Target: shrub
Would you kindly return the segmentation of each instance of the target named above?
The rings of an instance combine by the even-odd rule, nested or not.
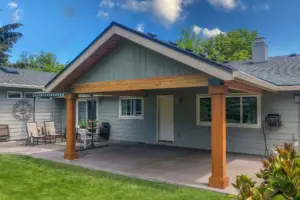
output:
[[[231,199],[242,200],[278,200],[293,199],[300,200],[300,158],[291,144],[285,143],[284,148],[280,148],[278,145],[275,149],[275,155],[271,155],[266,159],[262,159],[263,167],[256,176],[263,181],[258,185],[250,178],[246,175],[237,176],[236,183],[231,185],[238,190],[238,195],[230,195],[227,197]]]

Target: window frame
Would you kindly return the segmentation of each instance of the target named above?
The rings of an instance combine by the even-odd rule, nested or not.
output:
[[[142,97],[119,97],[119,119],[142,119],[140,120],[144,119],[144,98]],[[139,116],[133,116],[135,115],[128,116],[122,115],[122,100],[135,100],[133,99],[137,99],[141,100],[141,115]]]
[[[230,127],[247,128],[261,128],[261,95],[259,94],[248,94],[240,93],[232,94],[233,93],[226,95],[226,98],[235,97],[240,97],[241,101],[240,106],[240,111],[241,121],[242,123],[243,111],[243,103],[242,98],[245,97],[256,97],[257,99],[257,122],[256,124],[236,123],[226,123],[226,127]],[[210,98],[210,96],[209,95],[197,94],[196,97],[196,125],[199,126],[211,126],[211,122],[208,122],[200,121],[200,99],[203,98]]]
[[[23,96],[22,92],[18,91],[7,91],[7,99],[22,99],[23,97]],[[20,98],[11,98],[9,97],[9,93],[11,93],[20,94]]]
[[[76,101],[76,123],[77,127],[79,127],[79,123],[81,123],[77,120],[79,120],[79,115],[78,110],[79,102],[85,102],[85,110],[86,108],[85,112],[86,110],[85,115],[85,116],[88,121],[88,101],[92,101],[92,98],[85,97],[83,98],[78,98]],[[94,99],[95,103],[96,101],[96,119],[93,119],[98,121],[99,119],[98,113],[99,111],[99,100],[95,98]]]
[[[31,94],[34,95],[34,92],[24,92],[24,98],[27,99],[33,99],[35,97],[29,98],[26,97],[27,94]]]

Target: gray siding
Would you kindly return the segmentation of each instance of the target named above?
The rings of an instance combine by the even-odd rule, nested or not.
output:
[[[210,127],[206,126],[196,126],[196,94],[207,94],[207,89],[183,89],[164,91],[160,91],[148,93],[144,100],[144,120],[134,119],[119,119],[119,97],[105,97],[99,104],[99,118],[100,122],[107,121],[111,123],[111,139],[116,140],[139,142],[154,144],[172,145],[177,146],[204,149],[210,149],[211,140]],[[282,115],[282,120],[283,126],[279,128],[265,129],[267,140],[268,149],[271,150],[276,145],[282,145],[285,141],[292,142],[298,141],[299,111],[299,104],[293,103],[293,98],[294,94],[289,92],[275,94],[267,93],[262,96],[262,120],[269,113],[277,113]],[[156,94],[174,94],[175,97],[181,97],[182,101],[179,103],[175,101],[174,107],[175,135],[175,140],[174,144],[159,143],[156,139]],[[265,147],[263,136],[263,129],[251,128],[231,128],[227,127],[227,152],[234,152],[263,155]]]
[[[18,91],[22,92],[24,97],[25,92],[37,92],[37,90],[24,89],[12,88],[0,88],[0,124],[9,124],[10,138],[12,140],[16,140],[23,139],[27,137],[25,122],[23,121],[19,121],[12,116],[12,108],[14,104],[19,100],[15,99],[7,99],[7,91]],[[55,100],[55,107],[53,107],[53,100],[40,100],[36,99],[36,122],[41,123],[52,120],[52,114],[54,111],[54,120],[56,125],[59,130],[62,122],[61,117],[58,121],[58,117],[62,114],[62,105],[59,101]],[[33,105],[33,99],[28,99],[30,104]],[[31,117],[30,121],[34,120]]]
[[[87,83],[104,81],[132,79],[152,77],[161,76],[169,76],[189,74],[200,73],[199,71],[189,66],[185,65],[181,63],[159,54],[153,51],[130,42],[124,42],[104,59],[95,66],[83,77],[76,82],[79,83]]]

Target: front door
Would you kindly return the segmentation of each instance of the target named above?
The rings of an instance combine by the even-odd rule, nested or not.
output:
[[[170,142],[174,142],[174,99],[172,95],[164,95],[162,96],[157,96],[157,130],[158,140],[161,141]]]

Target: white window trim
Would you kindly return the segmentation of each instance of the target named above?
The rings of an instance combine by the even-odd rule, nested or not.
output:
[[[144,98],[140,97],[119,97],[119,119],[144,119]],[[129,100],[131,99],[140,99],[141,101],[141,115],[139,116],[125,116],[121,115],[122,111],[122,107],[121,102],[123,100]]]
[[[257,124],[252,124],[234,123],[226,123],[227,128],[228,127],[247,128],[261,128],[261,95],[253,94],[241,94],[239,93],[235,94],[230,94],[225,97],[256,97],[257,99]],[[198,94],[197,96],[196,94],[196,125],[199,126],[211,126],[211,122],[201,122],[200,119],[200,101],[198,101],[202,98],[207,98],[211,96],[207,95],[202,95]],[[242,108],[241,110],[242,113]],[[241,106],[242,107],[242,103]]]
[[[22,92],[16,91],[7,91],[7,99],[22,99]],[[9,93],[11,93],[20,94],[20,98],[11,98],[9,97]]]
[[[31,98],[28,98],[26,97],[27,94],[32,94],[33,96],[34,92],[26,92],[24,93],[24,98],[26,98],[26,99],[31,99]],[[33,99],[33,98],[32,99]]]
[[[86,102],[86,119],[88,119],[88,114],[87,109],[88,111],[88,105],[87,101],[91,101],[93,99],[91,98],[79,98],[81,99],[77,99],[76,102],[76,121],[77,127],[79,127],[78,114],[78,106],[79,102]],[[98,120],[98,106],[99,102],[98,99],[94,98],[94,101],[96,101],[96,119],[94,120]]]
[[[41,98],[41,95],[38,99],[41,101],[48,101],[52,100],[52,97],[48,98],[50,99],[45,99]],[[48,96],[47,95],[47,97],[48,97]]]

